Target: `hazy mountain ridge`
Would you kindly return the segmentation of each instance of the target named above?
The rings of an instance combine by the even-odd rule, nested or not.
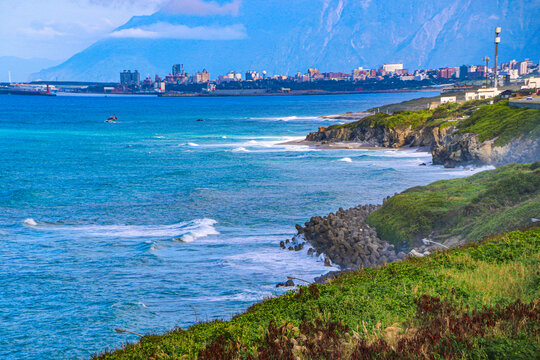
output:
[[[540,27],[536,20],[540,15],[540,3],[532,3],[524,0],[484,1],[458,0],[450,4],[443,0],[422,0],[412,3],[393,0],[322,0],[272,1],[255,0],[243,2],[239,16],[196,16],[172,15],[161,12],[148,16],[135,17],[117,30],[140,29],[162,23],[192,27],[225,27],[239,24],[245,26],[247,38],[235,40],[213,40],[117,38],[103,39],[59,66],[41,72],[34,77],[46,79],[118,80],[118,72],[124,69],[139,69],[143,75],[168,73],[172,63],[184,63],[189,72],[194,72],[206,68],[215,76],[233,69],[242,72],[250,69],[267,70],[271,73],[294,73],[315,65],[325,71],[349,71],[356,66],[373,67],[386,62],[404,62],[407,68],[450,66],[456,66],[466,63],[481,63],[481,58],[486,55],[493,57],[493,28],[498,25],[503,26],[501,60],[531,58],[536,62],[540,56]]]
[[[0,82],[8,82],[9,78],[9,72],[11,72],[12,81],[22,82],[27,81],[31,74],[45,67],[49,67],[60,63],[60,61],[40,58],[34,58],[28,59],[11,56],[0,56]]]

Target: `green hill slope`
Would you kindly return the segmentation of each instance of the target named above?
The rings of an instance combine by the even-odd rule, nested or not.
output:
[[[396,245],[413,244],[422,238],[430,236],[439,240],[445,240],[451,237],[457,237],[471,241],[476,241],[490,235],[498,234],[528,226],[531,218],[540,217],[540,161],[532,164],[521,165],[517,164],[503,166],[495,170],[482,172],[467,178],[436,182],[426,186],[412,188],[389,199],[382,208],[370,215],[367,220],[368,224],[376,228],[378,236],[382,239]]]
[[[176,330],[162,336],[146,336],[139,342],[116,352],[103,354],[95,359],[398,359],[434,358],[457,359],[498,359],[502,358],[529,359],[539,353],[540,315],[539,299],[540,289],[538,270],[540,263],[540,229],[525,230],[490,239],[485,242],[388,265],[377,270],[367,269],[343,274],[328,285],[311,285],[252,306],[248,311],[226,322],[203,323],[186,330]]]

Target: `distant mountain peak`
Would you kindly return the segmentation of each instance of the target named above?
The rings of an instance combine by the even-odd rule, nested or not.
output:
[[[150,16],[135,17],[107,37],[58,66],[43,71],[35,76],[45,79],[118,81],[118,72],[124,69],[137,69],[144,74],[167,74],[174,63],[183,63],[191,73],[206,67],[214,77],[230,70],[244,71],[253,69],[285,74],[305,70],[309,67],[318,67],[325,71],[349,71],[358,66],[375,67],[383,63],[403,62],[407,68],[457,66],[465,63],[478,64],[483,56],[493,54],[493,29],[497,26],[503,27],[500,57],[504,60],[540,57],[540,3],[525,0],[505,1],[490,0],[486,1],[458,0],[450,2],[443,0],[419,0],[412,3],[395,0],[272,0],[230,1],[208,2],[201,0],[184,0],[170,5],[189,4],[193,7],[183,11],[173,11],[167,7]]]

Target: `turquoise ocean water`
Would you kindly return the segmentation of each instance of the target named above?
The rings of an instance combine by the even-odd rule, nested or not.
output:
[[[97,351],[116,347],[137,337],[116,334],[113,329],[118,327],[144,333],[162,332],[178,326],[186,327],[198,321],[228,318],[263,298],[280,294],[274,287],[289,275],[310,279],[330,270],[304,253],[283,252],[277,244],[295,234],[294,225],[315,216],[362,203],[380,203],[384,197],[413,186],[471,174],[471,169],[450,170],[435,166],[419,167],[420,163],[431,161],[429,154],[409,151],[320,150],[279,144],[336,122],[321,120],[316,116],[353,111],[419,97],[419,93],[397,94],[284,97],[209,98],[99,97],[44,97],[0,96],[0,359],[70,359],[87,358]],[[120,119],[115,125],[103,122],[114,113]]]

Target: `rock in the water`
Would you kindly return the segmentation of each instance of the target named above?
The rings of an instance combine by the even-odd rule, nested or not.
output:
[[[328,257],[325,257],[324,264],[325,266],[330,267],[331,267],[331,265],[330,261]]]

